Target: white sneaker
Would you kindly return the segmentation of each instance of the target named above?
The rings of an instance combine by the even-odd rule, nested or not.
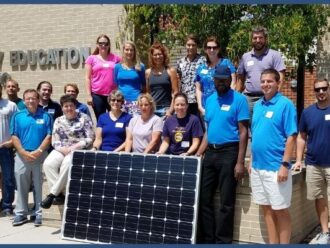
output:
[[[323,233],[319,233],[316,238],[315,244],[330,244],[330,237],[329,233],[327,233],[321,232]]]

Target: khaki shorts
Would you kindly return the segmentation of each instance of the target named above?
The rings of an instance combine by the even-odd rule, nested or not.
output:
[[[322,198],[326,198],[326,195],[330,196],[330,168],[328,167],[324,167],[309,165],[307,165],[306,174],[307,195],[307,199],[309,200],[313,200]]]

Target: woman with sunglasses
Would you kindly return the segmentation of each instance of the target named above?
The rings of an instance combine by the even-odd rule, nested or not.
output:
[[[163,129],[163,139],[158,154],[163,154],[167,153],[177,155],[186,155],[184,156],[194,155],[200,143],[201,139],[203,135],[203,131],[201,123],[198,117],[194,115],[187,112],[189,104],[187,96],[183,93],[177,93],[174,97],[174,106],[175,114],[167,118],[166,118]]]
[[[123,47],[122,62],[115,65],[114,72],[114,78],[115,82],[119,89],[123,94],[125,98],[124,108],[129,114],[136,115],[138,111],[137,99],[141,92],[145,92],[145,66],[140,61],[139,57],[137,53],[136,45],[130,41],[126,41]]]
[[[146,94],[141,94],[138,98],[138,105],[141,111],[141,115],[134,116],[131,120],[129,124],[125,144],[125,152],[129,152],[148,153],[154,153],[158,150],[162,131],[163,127],[163,123],[162,119],[158,116],[154,114],[155,108],[155,101],[149,93],[144,93]]]
[[[196,96],[199,110],[201,115],[204,116],[205,112],[204,108],[207,97],[211,95],[212,93],[216,91],[213,78],[216,66],[219,65],[226,66],[230,69],[232,78],[231,87],[233,88],[236,83],[236,70],[234,66],[230,60],[222,57],[220,49],[220,43],[216,37],[212,36],[208,37],[204,45],[204,48],[206,56],[206,62],[198,67],[196,73]]]
[[[110,109],[107,99],[112,90],[116,88],[114,81],[113,73],[115,65],[121,61],[120,57],[112,53],[110,49],[110,39],[106,34],[101,34],[97,39],[96,43],[96,47],[93,53],[87,58],[86,63],[86,88],[88,96],[87,103],[92,106],[97,120],[100,115]]]
[[[122,111],[122,106],[124,102],[124,96],[119,90],[115,90],[110,93],[109,98],[109,103],[112,109],[107,113],[101,114],[99,118],[97,123],[96,134],[96,138],[93,144],[93,150],[112,151],[118,152],[124,150],[125,146],[125,142],[128,125],[132,116],[127,113]]]
[[[175,68],[169,66],[169,58],[166,47],[159,42],[155,42],[149,49],[149,53],[148,60],[150,68],[146,70],[147,92],[151,94],[156,103],[156,107],[155,114],[161,117],[164,116],[170,116],[173,112],[173,105],[172,96],[178,92],[178,80],[177,73]]]

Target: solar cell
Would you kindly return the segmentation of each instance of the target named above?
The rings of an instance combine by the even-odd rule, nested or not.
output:
[[[62,227],[62,238],[97,243],[105,243],[118,244],[122,243],[139,244],[159,244],[163,243],[174,244],[188,244],[195,243],[197,212],[198,192],[200,176],[200,159],[196,157],[126,153],[79,151],[75,151],[73,157],[73,164],[69,175]]]

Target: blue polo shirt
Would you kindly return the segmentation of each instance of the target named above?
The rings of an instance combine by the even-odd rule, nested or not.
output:
[[[319,109],[316,103],[303,110],[299,125],[299,131],[307,134],[307,150],[305,160],[306,165],[314,165],[326,167],[330,167],[330,147],[329,143],[330,131],[330,106],[324,109]]]
[[[218,95],[217,92],[213,93],[206,101],[205,114],[205,120],[207,123],[207,138],[209,144],[224,144],[239,141],[239,131],[238,122],[246,120],[249,120],[249,113],[248,104],[247,100],[245,96],[231,89],[227,93],[221,96]]]
[[[49,114],[45,112],[39,107],[34,115],[30,113],[27,109],[17,112],[15,114],[11,120],[10,131],[11,135],[15,135],[19,138],[23,148],[28,151],[33,151],[37,149],[40,145],[46,136],[52,134],[52,118]]]
[[[277,171],[281,165],[285,149],[286,141],[288,137],[297,134],[297,116],[295,107],[291,101],[280,93],[276,93],[269,101],[265,101],[264,97],[256,102],[253,112],[251,133],[252,131],[252,165],[254,169],[273,171]]]

